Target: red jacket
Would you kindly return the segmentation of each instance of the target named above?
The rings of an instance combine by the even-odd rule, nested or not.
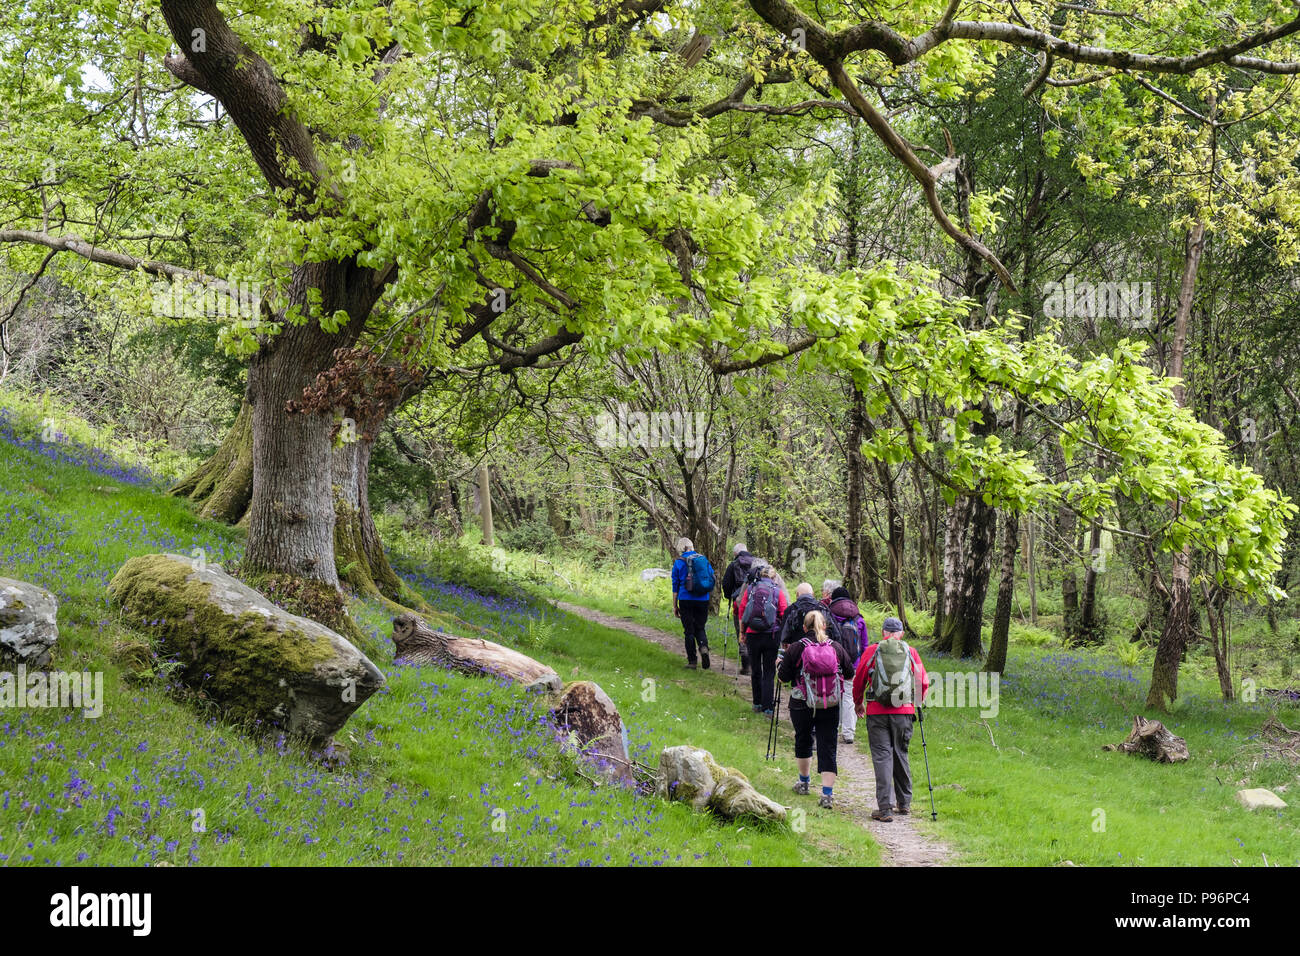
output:
[[[865,691],[869,683],[869,672],[880,644],[869,645],[858,662],[853,684],[853,697],[855,709],[860,709],[863,702]],[[918,699],[923,702],[931,682],[916,650],[913,646],[910,650],[913,661],[915,676],[921,690]],[[910,704],[903,707],[891,707],[872,701],[867,701],[866,715],[914,714],[914,706]]]
[[[773,630],[779,630],[780,621],[788,605],[788,600],[784,589],[772,582],[777,595],[777,627]],[[750,589],[745,588],[736,607],[737,620],[742,620]],[[757,633],[751,628],[747,626],[742,637],[746,634]]]

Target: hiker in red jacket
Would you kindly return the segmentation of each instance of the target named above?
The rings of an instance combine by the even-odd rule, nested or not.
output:
[[[870,814],[875,821],[892,822],[892,813],[908,815],[912,794],[908,749],[915,717],[914,701],[923,701],[930,684],[930,679],[916,650],[902,641],[903,626],[899,618],[887,617],[882,626],[882,641],[866,648],[858,664],[853,683],[853,701],[858,716],[865,716],[868,724],[868,739],[876,781],[877,809]],[[896,640],[883,651],[882,646]]]
[[[739,593],[737,621],[743,626],[742,639],[747,648],[752,668],[751,676],[752,704],[753,710],[771,716],[774,705],[775,678],[778,649],[778,625],[787,608],[788,599],[775,569],[767,565],[761,570],[759,579]]]

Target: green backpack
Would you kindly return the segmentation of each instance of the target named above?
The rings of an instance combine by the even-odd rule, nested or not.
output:
[[[872,662],[869,696],[872,701],[890,707],[905,707],[914,703],[914,663],[910,646],[903,639],[891,638],[879,642]]]

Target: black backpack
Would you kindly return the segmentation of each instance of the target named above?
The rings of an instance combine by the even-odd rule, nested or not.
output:
[[[832,613],[831,618],[837,623],[840,636],[840,642],[848,654],[851,661],[856,661],[861,653],[860,636],[853,619],[839,621]]]
[[[779,601],[778,586],[775,581],[765,578],[747,586],[747,594],[745,611],[741,621],[741,626],[758,633],[770,633],[775,629],[777,621],[777,610]]]

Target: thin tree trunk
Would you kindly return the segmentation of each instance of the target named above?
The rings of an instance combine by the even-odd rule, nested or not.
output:
[[[1173,567],[1170,579],[1170,609],[1157,649],[1147,701],[1149,707],[1167,710],[1178,695],[1178,671],[1190,636],[1191,572],[1191,542],[1174,554]],[[1169,362],[1169,375],[1180,380],[1173,388],[1175,402],[1181,407],[1186,407],[1186,390],[1182,380],[1189,322],[1194,299],[1196,277],[1204,246],[1205,225],[1198,221],[1189,232],[1175,318],[1174,333]],[[1179,519],[1182,509],[1181,500],[1174,508],[1174,521]]]
[[[482,542],[485,546],[490,548],[494,547],[494,530],[490,467],[485,460],[479,465],[477,485],[479,493],[480,513],[482,529]]]
[[[1026,516],[1026,533],[1025,558],[1029,592],[1030,620],[1031,625],[1037,626],[1037,567],[1035,550],[1036,542],[1036,519],[1032,512]]]
[[[847,478],[846,546],[844,572],[845,586],[856,596],[866,595],[867,585],[862,552],[863,538],[862,528],[864,507],[863,496],[866,464],[861,452],[866,426],[865,398],[856,385],[851,383],[851,393],[850,424],[846,448]]]
[[[1014,513],[1008,512],[1004,516],[1003,548],[997,602],[992,627],[989,652],[985,667],[988,672],[1001,674],[1005,669],[1009,640],[1009,628],[1014,597],[1016,555],[1019,543],[1018,525],[1020,520]]]
[[[1089,533],[1089,554],[1091,558],[1085,576],[1083,595],[1079,613],[1079,631],[1076,639],[1081,643],[1099,644],[1102,640],[1097,621],[1097,589],[1098,579],[1104,567],[1104,557],[1100,549],[1101,535],[1101,525],[1099,520],[1092,520]]]

